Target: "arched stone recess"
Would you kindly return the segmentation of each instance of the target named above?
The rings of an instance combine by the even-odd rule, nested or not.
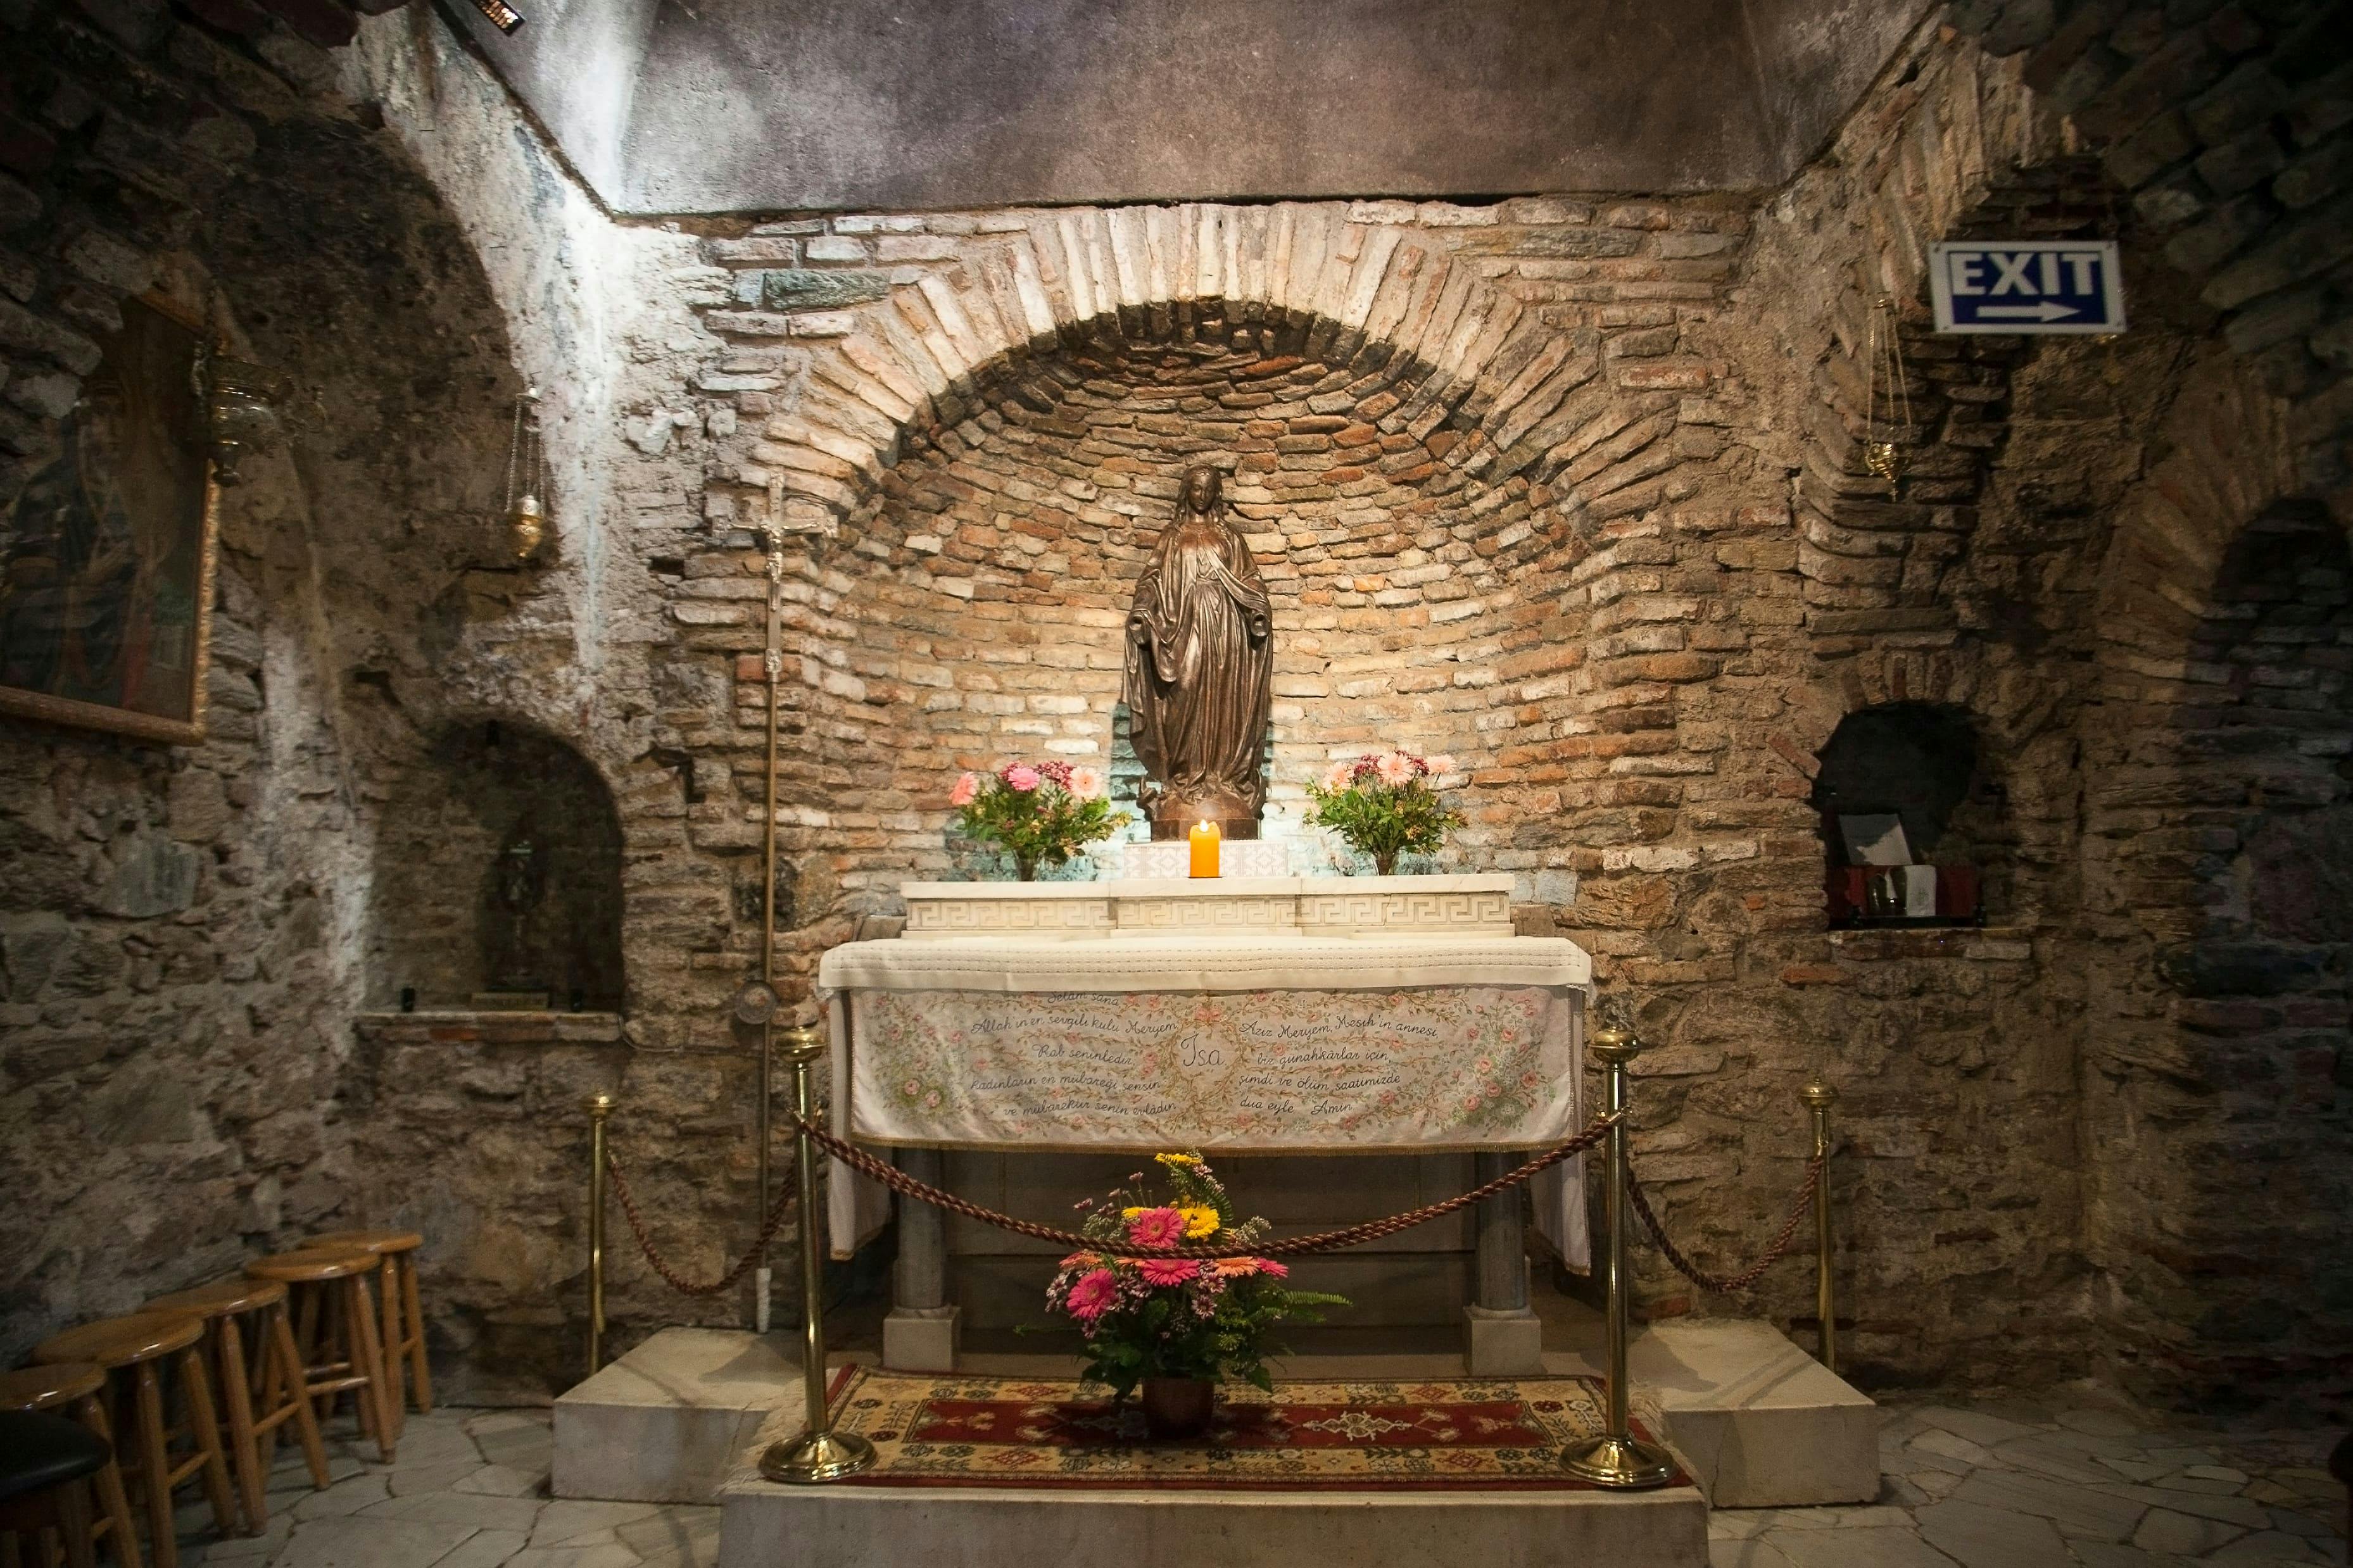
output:
[[[1600,373],[1600,333],[1559,326],[1527,281],[1623,277],[1640,299],[1703,300],[1713,296],[1746,223],[1732,205],[1702,201],[1600,213],[1585,204],[1543,198],[1482,209],[1400,203],[1153,206],[921,218],[843,218],[816,236],[760,235],[710,243],[712,259],[734,268],[739,302],[765,308],[707,310],[704,322],[724,337],[793,341],[797,405],[746,433],[713,484],[756,527],[775,494],[788,522],[813,525],[820,510],[845,518],[896,456],[902,427],[957,423],[976,382],[993,365],[1095,336],[1163,336],[1211,315],[1236,331],[1305,329],[1304,353],[1331,366],[1398,360],[1414,368],[1415,394],[1382,417],[1399,430],[1421,418],[1462,431],[1458,467],[1493,485],[1525,472],[1541,482],[1607,438],[1631,449],[1673,425],[1631,421],[1576,445],[1591,422],[1593,397],[1572,402]],[[1715,377],[1672,353],[1619,385],[1661,393],[1702,390]],[[863,292],[878,297],[841,308],[786,310],[797,298],[836,301]],[[705,390],[773,392],[785,383],[729,386],[723,372]],[[824,259],[861,268],[767,268],[766,263]]]
[[[1989,486],[2005,468],[2028,468],[2045,492],[2069,487],[2048,453],[2010,454],[2016,378],[2030,365],[2048,387],[2048,364],[2106,361],[2106,380],[2135,384],[2113,400],[2073,392],[2080,414],[2110,401],[2123,422],[2123,457],[2147,437],[2199,339],[2225,341],[2277,398],[2299,492],[2348,505],[2344,437],[2353,411],[2341,297],[2323,281],[2353,246],[2342,222],[2321,211],[2343,157],[2342,71],[2326,5],[2294,5],[2254,25],[2221,16],[2158,26],[2138,11],[2056,28],[2049,8],[1995,3],[1932,16],[1895,60],[1826,157],[1761,215],[1756,276],[1767,298],[1831,272],[1831,311],[1797,319],[1787,337],[1793,368],[1811,384],[1787,386],[1798,519],[1810,632],[1831,658],[1866,637],[1937,643],[1957,634],[2005,636],[2036,595],[2004,497]],[[1973,236],[2120,237],[2134,329],[2123,345],[1928,334],[1928,243]],[[1885,418],[1864,429],[1873,300],[1894,300],[1898,335],[1913,371],[1905,475],[1894,486],[1864,470],[1862,443],[1891,430]],[[2063,539],[2041,575],[2080,571],[2105,541]],[[2027,499],[2073,530],[2048,493]]]
[[[544,995],[544,1009],[619,1011],[624,1000],[621,826],[607,784],[580,752],[533,727],[493,716],[446,723],[396,780],[375,814],[367,1001],[380,1010],[407,1002],[429,1009],[470,1008],[480,992]]]
[[[824,826],[893,840],[899,868],[938,858],[946,773],[875,813],[836,813],[839,785],[871,782],[839,763],[822,762],[953,689],[952,662],[1003,656],[987,633],[927,634],[920,669],[873,640],[930,602],[1027,638],[1039,620],[1085,612],[1092,754],[1108,749],[1118,592],[1100,572],[1155,529],[1182,459],[1196,449],[1238,475],[1233,498],[1279,595],[1296,594],[1295,659],[1278,679],[1278,790],[1293,798],[1314,752],[1392,742],[1451,749],[1481,770],[1467,851],[1537,877],[1556,903],[1575,886],[1558,816],[1564,804],[1630,810],[1620,758],[1674,749],[1672,691],[1718,667],[1691,649],[1698,603],[1666,591],[1679,531],[1705,552],[1716,534],[1769,527],[1778,509],[1752,494],[1723,433],[1739,390],[1711,332],[1746,226],[1737,205],[1713,199],[1604,207],[1549,197],[1475,209],[1391,204],[1163,208],[793,223],[709,246],[736,302],[703,315],[738,351],[702,383],[739,414],[737,438],[712,477],[711,514],[729,540],[752,546],[773,502],[788,525],[839,530],[787,574],[790,725],[822,743],[786,758],[789,854],[825,852]],[[1121,387],[1192,377],[1228,384],[1199,440],[1172,427],[1134,473],[1091,479],[1095,458],[1042,481],[1018,470],[1068,415]],[[735,652],[737,735],[748,739],[762,700],[753,637],[717,627],[695,640]],[[1024,711],[925,765],[981,765],[1038,717]],[[854,876],[848,911],[888,907],[887,855]],[[822,289],[881,295],[843,310],[747,310]],[[998,513],[965,538],[934,521],[970,491]],[[1355,725],[1282,727],[1370,694]],[[1623,835],[1599,818],[1569,837],[1585,845]],[[837,942],[848,929],[821,924],[795,942]],[[732,577],[706,586],[714,601],[749,590]],[[1089,531],[1077,568],[1060,544]]]
[[[1843,721],[1858,713],[1898,704],[1923,703],[1953,710],[1966,719],[1975,738],[1978,783],[1963,803],[1967,828],[1987,878],[1987,920],[1995,926],[2032,928],[2073,905],[2076,801],[2070,754],[2074,744],[2063,688],[2013,669],[1993,668],[1964,649],[1883,648],[1841,660],[1828,678],[1805,689],[1792,703],[1791,724],[1772,742],[1783,760],[1810,781],[1817,774],[1815,760]]]
[[[2082,1093],[2090,1163],[2089,1244],[2104,1279],[2103,1308],[2120,1331],[2119,1370],[2131,1380],[2251,1399],[2328,1371],[2328,1347],[2342,1343],[2348,1286],[2317,1237],[2295,1237],[2286,1216],[2348,1187],[2342,1072],[2347,936],[2328,912],[2344,829],[2345,756],[2353,747],[2353,702],[2344,688],[2344,648],[2353,645],[2353,567],[2341,525],[2302,499],[2286,412],[2245,361],[2215,349],[2193,369],[2164,426],[2170,449],[2132,497],[2104,564],[2094,694],[2084,708],[2084,920],[2103,953],[2092,971]],[[2246,1258],[2294,1259],[2277,1278],[2247,1273]]]

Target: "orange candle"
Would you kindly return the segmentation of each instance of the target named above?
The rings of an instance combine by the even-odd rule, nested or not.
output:
[[[1219,877],[1220,829],[1208,820],[1198,822],[1189,834],[1190,854],[1190,875],[1193,879]]]

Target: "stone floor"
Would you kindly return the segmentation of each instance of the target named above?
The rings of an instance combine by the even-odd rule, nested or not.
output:
[[[1872,1506],[1717,1511],[1711,1517],[1712,1568],[2168,1568],[2191,1563],[2345,1564],[2346,1492],[2322,1468],[2336,1431],[2223,1430],[2126,1414],[2120,1406],[2083,1399],[1883,1404],[1881,1500]]]
[[[2041,1402],[1905,1403],[1887,1407],[1882,1438],[1884,1489],[1877,1505],[1718,1511],[1711,1521],[1713,1568],[2173,1568],[2187,1563],[2346,1564],[2345,1494],[2322,1468],[2336,1432],[2220,1429],[2126,1415],[2115,1405],[2074,1397]],[[201,1509],[183,1512],[185,1568],[713,1568],[719,1542],[717,1508],[557,1500],[546,1497],[551,1441],[544,1412],[445,1410],[410,1418],[394,1466],[375,1464],[346,1433],[332,1445],[334,1485],[314,1493],[296,1456],[281,1448],[265,1535],[225,1541],[209,1536]]]

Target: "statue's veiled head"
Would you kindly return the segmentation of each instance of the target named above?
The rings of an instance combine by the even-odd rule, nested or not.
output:
[[[1203,466],[1191,468],[1185,477],[1183,494],[1184,510],[1199,513],[1213,512],[1219,509],[1222,499],[1222,475],[1220,470],[1211,467]]]

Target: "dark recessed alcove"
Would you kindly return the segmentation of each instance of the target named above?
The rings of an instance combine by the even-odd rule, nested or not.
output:
[[[1981,793],[1976,731],[1966,711],[1947,705],[1906,701],[1876,706],[1848,714],[1821,750],[1811,801],[1820,816],[1830,877],[1831,916],[1834,924],[1874,921],[1848,872],[1852,865],[1841,817],[1893,816],[1900,820],[1912,864],[1939,868],[1936,915],[1913,918],[1911,923],[1974,921],[1984,915],[1979,868],[1967,832],[1955,830],[1973,795]]]
[[[375,1005],[391,1006],[409,989],[422,1006],[467,1005],[480,993],[545,994],[554,1008],[618,1010],[625,996],[621,939],[621,833],[610,792],[592,764],[567,742],[527,727],[494,721],[450,726],[438,734],[385,803],[378,819],[371,938],[370,993]]]

